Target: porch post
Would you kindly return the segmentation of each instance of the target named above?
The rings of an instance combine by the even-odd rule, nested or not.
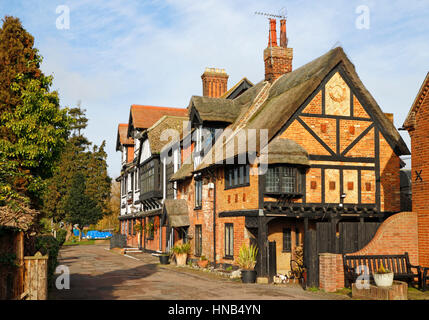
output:
[[[268,236],[267,238],[268,233],[267,220],[265,217],[258,217],[258,246],[259,250],[258,257],[258,261],[257,276],[260,277],[264,277],[268,276],[267,263],[267,244]]]
[[[309,245],[310,245],[309,243],[308,224],[308,217],[304,218],[304,245],[303,249],[304,255],[304,265],[307,269],[308,268],[308,264],[309,260],[308,261]]]

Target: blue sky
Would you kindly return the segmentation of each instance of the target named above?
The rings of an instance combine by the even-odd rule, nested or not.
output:
[[[42,66],[43,71],[54,76],[53,88],[59,92],[62,106],[75,106],[79,100],[86,109],[89,122],[86,134],[96,145],[106,140],[110,175],[115,178],[120,174],[120,156],[115,150],[117,123],[128,122],[130,104],[143,104],[177,107],[187,107],[191,95],[202,95],[201,75],[206,67],[225,68],[230,77],[228,88],[245,76],[255,84],[264,78],[263,52],[268,39],[268,23],[266,18],[254,14],[255,10],[278,14],[285,7],[287,11],[287,29],[290,47],[294,48],[293,68],[297,68],[340,44],[355,66],[360,78],[384,111],[394,113],[396,128],[401,126],[423,80],[429,69],[429,0],[399,1],[345,1],[308,1],[304,0],[284,1],[194,1],[76,0],[70,1],[0,0],[0,16],[11,15],[19,17],[25,27],[35,38],[37,47],[44,58]],[[70,9],[70,29],[59,31],[56,27],[58,5],[67,5]],[[355,22],[360,14],[355,9],[363,5],[369,8],[369,29],[357,29]],[[402,135],[408,146],[410,141],[408,134],[402,131]]]

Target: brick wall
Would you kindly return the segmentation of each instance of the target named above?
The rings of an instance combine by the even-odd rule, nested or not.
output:
[[[411,141],[412,165],[412,203],[413,211],[417,213],[418,217],[418,228],[419,254],[419,264],[426,267],[429,267],[429,194],[429,139],[428,135],[429,129],[429,94],[426,95],[416,115],[416,121],[415,130],[410,131]],[[417,175],[419,173],[421,180]]]
[[[413,212],[401,212],[390,217],[381,224],[374,237],[364,248],[348,255],[367,255],[390,254],[403,254],[408,251],[411,264],[418,265],[418,253],[417,214]],[[339,254],[320,253],[319,258],[319,287],[328,292],[332,292],[344,287],[344,277],[342,256]]]

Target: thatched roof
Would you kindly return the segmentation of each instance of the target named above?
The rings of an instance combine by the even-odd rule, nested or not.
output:
[[[212,160],[216,154],[223,154],[223,160],[237,156],[240,152],[239,148],[240,142],[239,135],[245,135],[248,141],[248,129],[256,129],[256,150],[261,150],[265,147],[260,145],[260,129],[267,129],[269,143],[280,131],[285,122],[292,116],[305,101],[318,87],[334,68],[341,65],[346,75],[369,110],[371,115],[380,122],[384,136],[393,147],[397,155],[409,155],[410,151],[392,123],[381,110],[377,103],[360,80],[353,65],[348,58],[341,47],[337,47],[324,55],[301,67],[280,77],[271,86],[263,82],[248,90],[236,99],[232,100],[235,102],[248,96],[248,92],[258,87],[262,97],[254,95],[255,100],[246,103],[252,110],[253,114],[246,116],[246,112],[241,112],[241,117],[237,118],[236,122],[228,127],[234,132],[229,132],[219,138],[212,150],[212,154],[205,155],[201,164],[195,171],[199,171],[216,164]],[[267,86],[268,90],[266,101],[261,105],[257,104],[266,93],[262,90],[263,86]]]
[[[376,119],[381,123],[382,131],[386,138],[395,147],[395,152],[399,155],[409,155],[410,151],[392,122],[388,119],[372,96],[363,84],[357,74],[354,66],[349,60],[341,47],[337,47],[324,55],[301,67],[279,78],[272,86],[267,100],[264,105],[260,110],[249,122],[247,128],[265,128],[269,129],[269,140],[284,126],[285,119],[289,119],[304,102],[311,93],[313,93],[333,68],[340,64],[343,66],[344,71],[359,95],[365,101],[362,101]]]
[[[186,158],[184,162],[178,170],[174,173],[170,179],[170,182],[178,181],[187,179],[188,178],[192,177],[192,173],[194,169],[194,165],[193,156],[191,155]]]
[[[165,199],[163,206],[163,213],[168,217],[168,223],[170,227],[184,227],[190,225],[189,215],[187,201],[183,199]]]
[[[267,164],[290,164],[306,166],[310,166],[310,164],[307,151],[301,146],[293,140],[277,137],[271,141],[268,145]],[[264,159],[262,158],[259,160],[264,161]]]
[[[416,120],[415,117],[428,94],[429,92],[429,72],[428,72],[425,79],[422,84],[418,93],[411,107],[409,112],[403,125],[403,128],[408,129],[414,129],[415,124]]]
[[[5,206],[0,206],[0,226],[6,227],[17,228],[26,231],[32,226],[35,220],[37,215],[37,211],[30,208],[24,203],[17,201],[15,205]]]
[[[172,139],[177,140],[173,137],[167,136],[168,140],[164,141],[161,139],[162,135],[165,130],[171,129],[176,131],[179,135],[176,137],[179,142],[183,135],[183,122],[188,121],[188,117],[164,116],[155,123],[155,124],[148,129],[147,132],[150,148],[152,154],[160,154],[164,146],[173,142]]]
[[[188,107],[189,115],[191,117],[194,113],[198,117],[200,121],[205,121],[222,122],[233,123],[244,109],[245,111],[261,89],[264,86],[260,83],[247,90],[235,99],[216,98],[196,96],[192,96]]]

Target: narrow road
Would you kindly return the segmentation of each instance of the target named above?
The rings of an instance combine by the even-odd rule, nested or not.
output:
[[[273,299],[277,300],[340,299],[345,299],[345,296],[306,291],[297,285],[293,286],[254,284],[244,284],[226,279],[220,279],[204,272],[188,270],[170,265],[166,267],[159,265],[157,258],[149,254],[136,254],[134,259],[108,250],[107,245],[82,245],[80,246],[66,246],[61,249],[59,260],[60,265],[67,265],[70,270],[70,289],[59,290],[55,288],[51,289],[49,298],[54,300],[75,299],[112,299],[161,300],[165,299],[180,300],[204,300],[208,299],[221,300],[251,300],[256,299],[269,300]]]

